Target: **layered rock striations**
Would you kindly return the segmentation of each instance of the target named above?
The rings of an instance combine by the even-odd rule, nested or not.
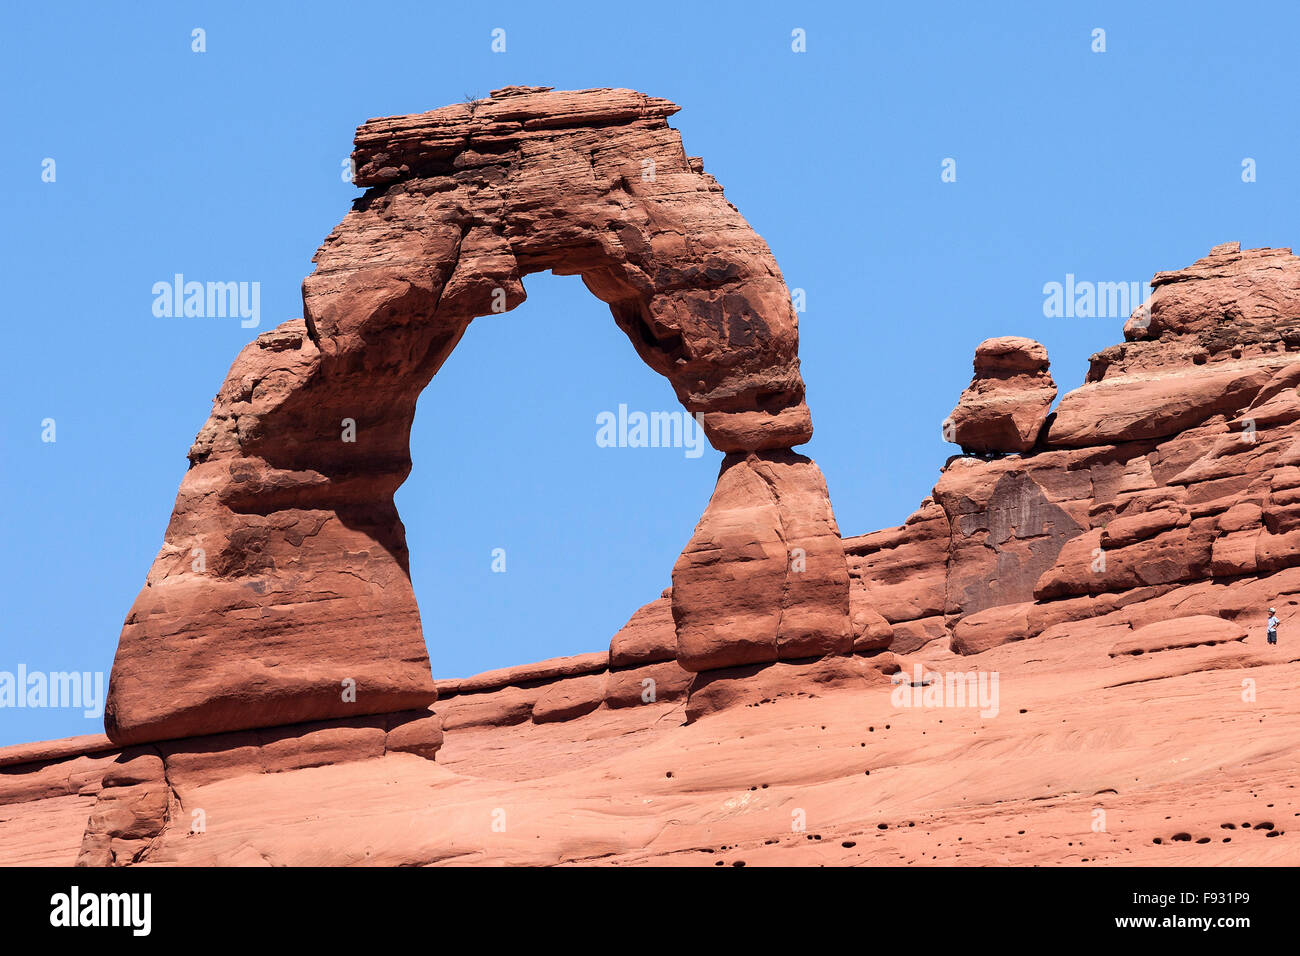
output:
[[[856,608],[876,609],[892,626],[891,649],[911,651],[935,641],[972,654],[1010,640],[1077,633],[1080,625],[1136,627],[1166,619],[1210,613],[1232,621],[1258,618],[1265,608],[1300,589],[1300,396],[1300,260],[1284,249],[1245,250],[1235,243],[1218,246],[1187,269],[1156,275],[1151,298],[1125,325],[1125,342],[1093,355],[1085,384],[1064,396],[1036,445],[995,449],[1020,454],[991,461],[965,456],[950,461],[934,490],[902,527],[845,540]],[[960,411],[981,380],[978,355],[976,381],[957,407]]]

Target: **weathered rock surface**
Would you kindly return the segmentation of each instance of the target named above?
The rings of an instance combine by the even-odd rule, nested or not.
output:
[[[676,659],[676,629],[672,614],[671,589],[666,589],[661,597],[641,607],[611,640],[609,656],[610,667],[622,667],[653,663]]]
[[[84,736],[37,745],[22,745],[0,749],[0,865],[72,865],[78,857],[90,814],[96,805],[105,774],[116,764],[120,752],[104,737]]]
[[[1137,310],[1123,331],[1129,343],[1159,343],[1155,346],[1132,345],[1102,352],[1100,361],[1109,366],[1115,358],[1127,369],[1219,356],[1237,349],[1269,353],[1283,343],[1294,343],[1300,330],[1300,263],[1289,249],[1264,248],[1241,250],[1239,241],[1217,245],[1210,253],[1187,268],[1157,273],[1151,282],[1152,292],[1149,308]]]
[[[583,717],[597,710],[675,701],[685,696],[694,676],[675,661],[675,634],[666,595],[642,608],[612,640],[610,651],[553,659],[519,667],[499,669],[465,679],[438,681],[439,701],[435,709],[447,730],[561,722]]]
[[[1111,658],[1126,655],[1136,656],[1143,654],[1178,649],[1225,644],[1244,641],[1248,635],[1245,628],[1211,615],[1202,614],[1159,621],[1136,629],[1131,636],[1115,644],[1108,653]]]
[[[173,797],[165,776],[163,760],[156,752],[136,748],[122,753],[112,767],[104,774],[98,798],[87,823],[76,866],[105,866],[124,865],[140,861],[161,836],[171,817]]]
[[[737,456],[770,455],[767,473],[787,469],[780,457],[813,433],[797,356],[797,318],[774,257],[665,122],[677,106],[630,90],[555,91],[511,86],[481,100],[416,115],[369,121],[356,132],[356,183],[371,187],[317,251],[315,271],[303,283],[304,316],[260,336],[238,355],[194,444],[161,551],[124,625],[112,674],[106,713],[106,732],[120,744],[425,708],[436,698],[408,570],[407,546],[392,495],[410,471],[408,439],[417,397],[476,317],[506,311],[524,300],[523,276],[541,270],[581,275],[648,365],[668,378],[685,409],[698,414],[714,447]],[[811,585],[773,606],[788,622],[738,640],[778,643],[802,654],[844,643],[836,616],[848,613],[836,585]],[[821,475],[804,459],[798,492],[771,511],[774,532],[817,541],[817,579],[829,582],[834,525]],[[703,625],[690,624],[695,666],[746,656],[698,649]],[[734,593],[739,618],[769,597]],[[754,506],[770,506],[772,492],[753,483]],[[704,597],[687,581],[689,620]],[[764,587],[768,578],[737,575],[736,585]],[[800,528],[805,513],[817,529]]]
[[[524,686],[563,678],[602,672],[609,666],[609,653],[604,651],[557,658],[484,672],[464,679],[438,681],[436,685],[440,698],[469,693],[479,693],[513,685]]]
[[[849,620],[849,581],[842,543],[821,472],[810,459],[788,451],[729,455],[724,459],[715,492],[691,539],[673,569],[672,608],[677,630],[677,659],[686,670],[702,671],[748,664],[850,653],[853,641]]]
[[[1048,435],[1049,445],[1070,446],[1170,437],[1220,415],[1245,408],[1275,372],[1294,363],[1294,350],[1300,346],[1300,261],[1287,249],[1240,250],[1240,243],[1224,243],[1186,269],[1159,273],[1153,278],[1150,302],[1136,310],[1124,328],[1125,342],[1093,355],[1085,386],[1064,397]]]
[[[946,439],[959,445],[968,452],[983,453],[1027,452],[1036,444],[1057,390],[1050,374],[1047,351],[1039,342],[1023,337],[1000,337],[985,340],[977,347],[974,360],[974,378],[945,422],[944,431]]]
[[[1230,630],[1262,623],[1267,606],[1285,601],[1295,585],[1288,572],[1300,565],[1300,423],[1300,261],[1287,250],[1242,250],[1227,243],[1188,269],[1156,275],[1151,303],[1137,311],[1124,330],[1129,341],[1094,355],[1086,384],[1064,396],[1040,444],[1016,457],[989,461],[966,457],[951,460],[931,494],[902,527],[844,540],[856,602],[879,612],[894,630],[888,649],[906,654],[933,641],[975,655],[1003,643],[1069,633],[1072,628],[1132,628],[1208,615]]]

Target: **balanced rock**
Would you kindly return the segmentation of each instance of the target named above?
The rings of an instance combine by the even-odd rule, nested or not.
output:
[[[1040,343],[1024,337],[999,337],[985,340],[977,347],[974,360],[974,377],[945,423],[944,436],[970,453],[1008,453],[1029,451],[1037,441],[1057,391],[1050,374],[1047,351]]]

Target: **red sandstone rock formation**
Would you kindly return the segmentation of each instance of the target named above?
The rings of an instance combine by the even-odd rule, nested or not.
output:
[[[726,456],[710,504],[673,570],[673,613],[677,628],[677,658],[685,669],[699,671],[786,659],[804,659],[851,652],[848,577],[841,540],[822,475],[811,459],[789,452]]]
[[[775,572],[753,577],[745,555],[724,553],[678,567],[690,667],[753,660],[847,648],[837,618],[847,614],[847,577],[823,480],[807,458],[790,465],[788,449],[809,439],[812,427],[797,358],[797,321],[787,289],[770,252],[666,124],[674,104],[623,89],[567,92],[511,86],[485,100],[363,124],[356,136],[356,183],[372,187],[321,246],[303,290],[304,317],[259,336],[236,360],[193,447],[165,542],[123,629],[111,680],[105,723],[110,737],[122,744],[427,707],[436,698],[409,576],[404,531],[391,498],[410,470],[408,438],[417,398],[475,317],[512,308],[524,299],[523,276],[542,270],[581,275],[649,365],[668,378],[684,407],[700,415],[709,440],[722,451],[766,461],[739,493],[720,493],[701,526],[706,534],[719,503],[764,515]],[[784,577],[783,542],[808,547],[813,570],[784,596],[756,592]],[[703,617],[728,605],[771,611],[750,633],[712,629]],[[760,651],[725,651],[728,642]],[[582,706],[600,698],[593,685]]]
[[[1220,246],[1186,270],[1157,274],[1150,304],[1137,310],[1124,329],[1128,341],[1094,355],[1086,384],[1064,396],[1038,448],[998,462],[959,457],[946,467],[932,494],[903,527],[845,540],[856,607],[875,608],[893,627],[892,649],[903,653],[950,640],[961,653],[978,653],[1000,643],[1068,632],[1086,620],[1091,627],[1138,627],[1167,618],[1211,614],[1232,621],[1253,618],[1300,579],[1300,355],[1300,261],[1287,250],[1240,250],[1236,243]]]
[[[1125,326],[1126,342],[1102,351],[1043,431],[1051,384],[1042,347],[1027,340],[988,340],[977,354],[975,379],[955,411],[965,447],[1017,457],[954,459],[903,526],[841,540],[820,471],[789,447],[808,437],[791,310],[771,257],[664,124],[672,105],[621,90],[563,94],[512,88],[483,103],[368,124],[358,133],[358,170],[372,189],[327,241],[304,288],[307,318],[263,335],[240,354],[195,445],[164,546],[122,634],[107,721],[111,736],[0,750],[0,857],[4,862],[77,863],[791,862],[1134,863],[1295,862],[1282,821],[1300,815],[1290,790],[1300,710],[1287,692],[1260,703],[1242,692],[1242,672],[1284,691],[1300,678],[1295,652],[1262,644],[1263,611],[1278,606],[1284,630],[1300,617],[1300,261],[1288,251],[1220,246],[1188,269],[1157,274],[1152,299]],[[524,273],[555,266],[581,272],[652,366],[665,373],[726,455],[714,495],[673,572],[673,588],[635,613],[607,650],[437,683],[430,680],[392,495],[409,468],[405,442],[416,395],[497,287],[516,305]],[[932,669],[1003,674],[1000,715],[906,708],[906,694],[933,686]],[[1123,809],[1107,831],[1080,836],[1097,804]],[[499,840],[482,823],[506,801],[514,822]],[[206,833],[190,829],[198,807],[222,822]],[[791,832],[791,812],[807,815],[817,833]],[[357,423],[356,443],[338,441],[343,416]],[[654,159],[655,179],[635,179],[640,157]],[[1018,840],[1028,828],[1071,840]],[[356,704],[337,692],[355,679]]]
[[[974,362],[974,378],[945,423],[945,437],[969,452],[984,453],[1026,452],[1035,446],[1056,394],[1056,387],[1050,375],[1047,351],[1040,343],[1021,337],[988,338],[977,347]]]

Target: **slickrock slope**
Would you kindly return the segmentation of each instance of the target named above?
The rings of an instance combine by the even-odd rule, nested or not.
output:
[[[192,770],[172,774],[173,819],[142,856],[148,864],[290,865],[589,864],[612,865],[1146,865],[1295,864],[1300,861],[1300,776],[1294,743],[1300,733],[1300,654],[1294,645],[1269,648],[1256,627],[1243,641],[1109,656],[1121,639],[1090,630],[999,647],[972,659],[937,652],[926,656],[930,668],[1000,674],[997,715],[983,717],[978,707],[900,706],[888,681],[823,688],[800,680],[763,703],[726,709],[687,725],[682,699],[615,708],[605,706],[572,721],[450,727],[436,761],[321,746],[315,765],[235,764],[201,770],[199,746],[186,756]],[[70,865],[77,857],[101,770],[85,773],[78,793],[13,803],[10,780],[0,773],[0,861]],[[1300,624],[1292,606],[1284,616],[1284,636]],[[1245,680],[1255,684],[1255,699],[1242,699]]]

